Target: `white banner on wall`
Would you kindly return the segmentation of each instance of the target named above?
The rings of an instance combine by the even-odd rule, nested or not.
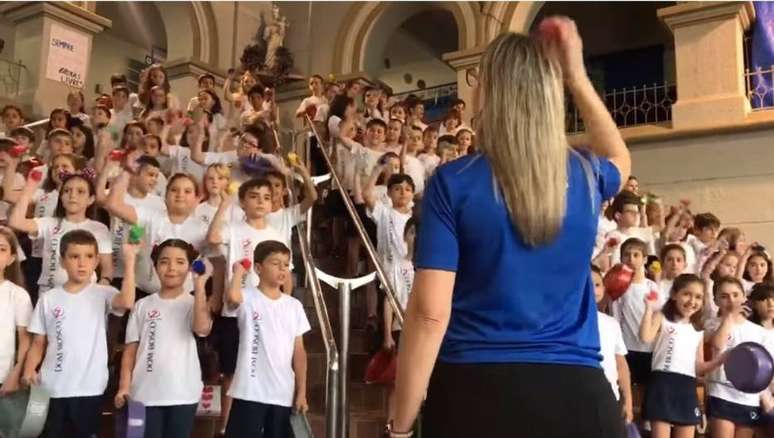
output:
[[[77,88],[83,88],[85,81],[89,55],[88,51],[89,41],[89,36],[80,32],[75,31],[52,22],[49,43],[49,48],[46,71],[46,78]]]

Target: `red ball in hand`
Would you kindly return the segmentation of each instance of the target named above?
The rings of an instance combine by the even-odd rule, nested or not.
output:
[[[655,290],[651,290],[647,296],[647,300],[650,301],[656,301],[658,298],[659,294]]]
[[[246,270],[250,270],[252,264],[250,260],[246,258],[243,259],[239,261],[240,265]]]
[[[27,152],[28,148],[27,146],[21,145],[17,145],[12,147],[11,147],[8,152],[12,157],[17,158],[21,157],[22,156]]]
[[[606,293],[614,300],[618,299],[624,294],[631,284],[633,278],[634,272],[632,269],[625,265],[621,264],[617,264],[608,271],[604,276],[603,283]]]
[[[43,178],[43,172],[38,169],[33,169],[29,174],[29,178],[37,182],[41,181]]]
[[[118,149],[114,149],[116,150],[112,150],[109,154],[109,159],[112,161],[119,161],[123,160],[127,153],[126,151]]]

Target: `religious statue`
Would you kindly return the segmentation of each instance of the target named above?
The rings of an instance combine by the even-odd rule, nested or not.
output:
[[[280,16],[279,6],[273,3],[272,8],[272,22],[267,25],[264,30],[263,37],[266,44],[266,52],[264,65],[267,70],[274,70],[277,63],[277,52],[283,45],[289,23],[286,17]]]

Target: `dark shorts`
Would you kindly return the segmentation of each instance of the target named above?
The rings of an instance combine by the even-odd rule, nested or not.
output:
[[[231,317],[217,316],[214,323],[213,332],[216,338],[216,342],[215,347],[217,351],[219,364],[221,373],[228,375],[233,375],[235,371],[239,344],[239,331],[237,317]]]
[[[76,438],[91,438],[98,433],[101,419],[103,396],[58,398],[51,398],[47,417],[42,438],[57,438],[61,437]]]
[[[653,421],[661,421],[676,425],[697,425],[701,423],[702,417],[698,402],[696,378],[680,374],[660,371],[653,371],[650,377],[650,381],[647,387],[643,409],[643,418]]]
[[[192,432],[197,406],[197,404],[189,405],[159,406],[146,407],[146,418],[144,438],[189,438]]]
[[[271,438],[286,438],[290,436],[290,419],[291,407],[272,405],[238,399],[234,399],[230,412],[225,435],[226,438],[252,438],[256,437]]]
[[[431,377],[422,422],[422,436],[452,438],[491,437],[548,438],[576,438],[580,437],[617,438],[624,436],[624,427],[621,413],[609,384],[601,369],[581,366],[545,364],[453,364],[437,362]]]
[[[631,378],[632,384],[647,385],[650,379],[651,371],[652,353],[632,351],[630,350],[625,357],[630,370]]]
[[[761,411],[759,407],[748,406],[731,402],[718,398],[710,396],[707,405],[707,416],[710,418],[724,419],[732,422],[736,425],[751,427],[753,428],[759,425],[761,415]]]

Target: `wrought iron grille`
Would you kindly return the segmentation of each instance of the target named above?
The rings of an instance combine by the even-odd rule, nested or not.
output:
[[[22,73],[22,70],[26,68],[22,63],[4,59],[0,59],[0,96],[7,97],[17,97],[20,89]]]

